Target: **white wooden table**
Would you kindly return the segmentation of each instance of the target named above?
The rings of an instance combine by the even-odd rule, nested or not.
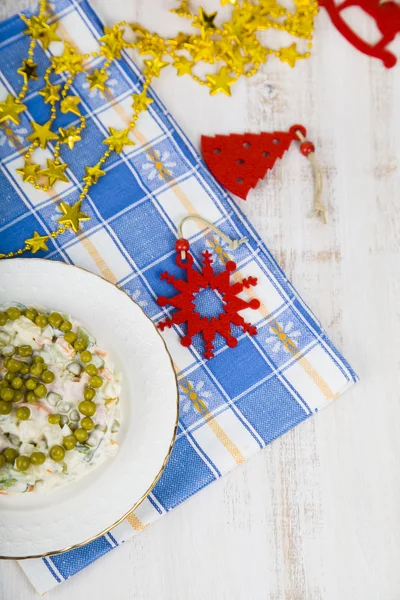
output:
[[[398,600],[400,596],[400,396],[400,66],[387,72],[378,61],[362,56],[343,39],[322,12],[316,22],[314,55],[293,69],[272,59],[260,74],[235,86],[232,99],[211,96],[191,80],[165,70],[155,89],[197,146],[200,134],[286,129],[298,121],[306,125],[323,167],[329,225],[305,219],[312,202],[312,181],[309,163],[293,149],[241,206],[298,289],[321,319],[331,337],[361,376],[361,382],[320,414],[306,422],[120,548],[48,594],[56,600],[91,598],[98,600],[354,600]],[[163,33],[177,31],[177,18],[167,13],[174,0],[92,0],[107,25],[121,19],[136,20]],[[0,563],[0,600],[29,600],[36,595],[16,563]],[[30,0],[1,0],[0,18],[26,6]],[[358,30],[372,39],[375,31],[365,17],[358,17]],[[268,99],[268,83],[276,87],[276,97]],[[216,0],[203,0],[207,10],[217,6]],[[400,36],[393,47],[400,57]]]

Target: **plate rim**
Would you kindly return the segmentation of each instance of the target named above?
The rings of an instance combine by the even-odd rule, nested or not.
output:
[[[19,561],[26,560],[39,559],[64,553],[81,547],[95,540],[104,535],[117,526],[138,508],[155,487],[165,469],[171,455],[176,438],[179,419],[179,388],[177,376],[172,357],[169,351],[166,343],[159,330],[140,305],[134,301],[124,289],[120,288],[115,284],[101,276],[83,267],[58,260],[54,260],[42,258],[27,258],[18,257],[12,258],[1,259],[0,263],[4,263],[13,261],[26,262],[34,260],[46,263],[56,263],[60,264],[64,267],[68,267],[80,270],[100,279],[113,287],[119,292],[125,295],[132,303],[138,307],[145,318],[149,321],[162,342],[171,365],[176,387],[176,418],[172,438],[168,450],[161,467],[155,478],[149,487],[131,509],[115,522],[94,536],[80,543],[71,545],[59,550],[50,551],[43,554],[22,556],[4,556],[0,555],[0,560],[14,560]]]

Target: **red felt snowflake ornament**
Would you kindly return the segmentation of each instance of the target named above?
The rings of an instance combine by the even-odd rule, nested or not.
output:
[[[202,253],[202,265],[201,272],[193,267],[193,258],[189,252],[189,242],[185,239],[179,239],[176,243],[176,264],[187,272],[187,281],[177,279],[166,271],[160,277],[177,290],[178,294],[170,298],[163,296],[158,297],[157,302],[160,306],[170,305],[178,309],[171,317],[159,322],[157,327],[162,330],[175,324],[187,323],[187,334],[181,338],[181,344],[187,348],[191,345],[193,337],[197,334],[201,334],[205,342],[204,355],[207,360],[214,356],[214,341],[217,333],[225,339],[228,346],[232,348],[237,346],[238,341],[232,334],[231,325],[241,326],[242,330],[252,336],[256,335],[257,331],[256,327],[245,321],[243,317],[238,314],[239,311],[249,308],[256,310],[260,307],[260,300],[253,298],[249,302],[238,297],[239,293],[257,284],[257,279],[253,277],[244,278],[241,282],[230,283],[230,274],[236,270],[236,264],[232,261],[228,261],[225,266],[225,270],[216,274],[212,266],[213,261],[211,253],[207,250]],[[224,305],[224,312],[215,317],[202,316],[196,311],[195,296],[203,289],[212,289],[221,295]],[[182,255],[186,256],[184,261]]]

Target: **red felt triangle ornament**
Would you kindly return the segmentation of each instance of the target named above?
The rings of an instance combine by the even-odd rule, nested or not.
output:
[[[273,133],[265,133],[255,134],[249,133],[241,134],[219,135],[212,137],[202,135],[201,144],[203,156],[208,168],[217,180],[228,190],[245,200],[250,190],[256,186],[259,180],[264,178],[266,174],[274,165],[277,159],[281,158],[288,149],[292,141],[297,139],[296,130],[300,130],[306,136],[306,129],[299,126],[290,128],[289,132],[277,131]]]

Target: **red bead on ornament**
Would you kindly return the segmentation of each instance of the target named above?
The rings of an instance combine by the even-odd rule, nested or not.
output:
[[[304,141],[306,142],[301,143],[300,148],[301,153],[306,157],[311,153],[314,153],[315,151],[315,147],[313,143],[309,141]]]
[[[175,244],[175,248],[177,252],[187,252],[189,249],[190,245],[187,239],[181,238],[182,239],[178,239]]]

